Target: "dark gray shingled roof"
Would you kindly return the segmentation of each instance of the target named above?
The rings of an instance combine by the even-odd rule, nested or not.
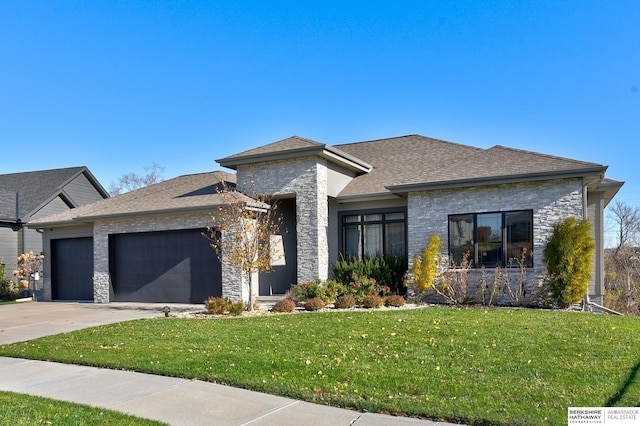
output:
[[[337,148],[359,158],[373,165],[372,172],[357,177],[341,192],[340,197],[370,194],[380,194],[389,193],[386,186],[415,180],[417,175],[457,160],[483,152],[478,148],[416,135],[398,137],[369,141],[336,145]]]
[[[602,173],[607,169],[603,165],[499,146],[483,149],[416,135],[409,135],[400,137],[342,145],[336,145],[340,149],[374,165],[371,173],[356,177],[340,194],[339,198],[354,197],[366,194],[383,194],[388,191],[401,192],[412,187],[426,187],[447,182],[461,184],[465,182],[496,181],[506,177],[521,176],[530,178],[534,175],[548,176],[571,172],[590,174]]]
[[[0,217],[4,217],[6,213],[10,215],[4,219],[23,219],[28,216],[53,198],[59,195],[66,184],[81,173],[85,173],[105,196],[109,196],[106,192],[90,173],[85,166],[6,174],[0,175],[0,189],[2,193],[0,197]],[[16,192],[19,199],[19,206],[18,217],[16,218]]]
[[[356,172],[367,172],[371,170],[371,165],[335,147],[317,142],[297,136],[293,136],[288,138],[223,158],[215,160],[223,166],[235,169],[237,165],[251,164],[257,162],[261,162],[296,158],[315,155],[326,158],[333,162]]]
[[[195,174],[181,176],[90,204],[58,214],[34,220],[28,224],[32,227],[42,227],[87,222],[114,217],[121,218],[129,216],[162,215],[186,213],[201,213],[205,214],[211,211],[212,207],[226,203],[229,197],[219,195],[223,182],[235,187],[236,175],[221,171]],[[252,199],[234,191],[232,194],[240,201],[259,207]]]
[[[605,171],[606,167],[602,165],[500,146],[484,149],[417,135],[407,135],[398,137],[329,146],[312,140],[295,136],[233,155],[217,161],[224,166],[234,166],[276,159],[293,158],[304,155],[317,155],[328,150],[356,163],[367,165],[368,169],[359,170],[356,177],[345,187],[337,198],[342,199],[374,196],[388,196],[414,189],[447,183],[454,185],[488,183],[518,176],[524,179],[530,179],[564,175],[596,175]]]

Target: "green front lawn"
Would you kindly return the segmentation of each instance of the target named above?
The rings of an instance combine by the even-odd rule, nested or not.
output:
[[[0,391],[0,424],[7,425],[105,425],[157,426],[166,425],[164,423],[143,419],[109,410],[91,407],[84,405],[58,401],[50,399],[27,395]]]
[[[431,307],[411,310],[351,311],[214,319],[161,318],[113,324],[1,347],[0,355],[75,363],[211,381],[315,402],[367,411],[463,422],[469,424],[567,424],[567,407],[588,406],[640,406],[640,319],[636,317],[618,317],[579,313],[529,310]]]

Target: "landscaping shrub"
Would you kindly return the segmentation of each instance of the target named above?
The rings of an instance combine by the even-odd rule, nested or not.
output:
[[[443,270],[438,280],[434,284],[433,289],[447,304],[459,305],[476,302],[476,296],[469,293],[469,272],[471,268],[471,262],[469,252],[465,252],[459,265],[452,261],[450,267]]]
[[[283,313],[292,312],[296,310],[297,305],[295,301],[291,299],[287,298],[288,299],[283,299],[278,301],[274,306],[272,309],[273,312],[278,312]]]
[[[292,285],[291,289],[294,296],[298,301],[304,302],[313,298],[321,298],[326,305],[333,302],[339,294],[345,293],[345,289],[343,285],[333,280],[327,280],[325,281],[318,279],[313,281],[296,285]]]
[[[344,294],[351,294],[354,298],[357,304],[362,304],[365,296],[370,295],[378,295],[385,290],[377,284],[375,280],[366,276],[361,276],[354,272],[352,275],[351,279],[346,286]]]
[[[339,296],[338,296],[335,301],[335,308],[340,309],[349,309],[354,307],[356,303],[356,301],[353,295],[349,294],[344,294]]]
[[[427,245],[420,255],[413,258],[413,265],[412,269],[413,277],[413,289],[418,295],[422,295],[428,290],[433,288],[435,280],[437,276],[438,259],[438,255],[441,245],[441,237],[437,234],[429,235]]]
[[[325,304],[321,298],[312,298],[307,300],[304,306],[305,310],[310,311],[317,311],[325,308]]]
[[[406,257],[394,256],[387,256],[385,257],[370,257],[363,259],[358,259],[353,257],[337,261],[333,268],[333,275],[337,282],[346,284],[350,282],[354,273],[360,276],[365,276],[373,279],[384,288],[389,286],[389,291],[395,294],[406,294],[406,286],[405,281],[408,264]]]
[[[560,307],[567,307],[574,303],[579,302],[586,294],[591,276],[592,264],[592,257],[595,246],[590,233],[590,223],[586,221],[579,221],[574,217],[570,217],[553,225],[553,232],[544,251],[544,259],[549,275],[549,284],[552,295]]]
[[[18,295],[18,285],[14,281],[10,279],[5,277],[5,266],[2,262],[2,258],[0,258],[0,300],[15,300]]]
[[[385,304],[386,306],[395,307],[400,307],[405,305],[406,301],[404,297],[399,295],[390,295],[385,298]]]
[[[234,316],[238,316],[243,314],[243,313],[246,309],[245,303],[244,302],[240,300],[235,300],[237,301],[230,301],[229,310],[229,314]]]
[[[222,315],[229,312],[231,307],[232,302],[228,298],[217,297],[211,296],[205,300],[205,308],[208,313],[214,315]]]
[[[363,307],[376,309],[382,307],[384,303],[384,299],[378,295],[376,294],[372,294],[364,296],[363,301]]]

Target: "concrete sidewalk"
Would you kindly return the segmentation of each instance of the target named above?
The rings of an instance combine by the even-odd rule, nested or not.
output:
[[[175,425],[289,425],[374,426],[447,425],[424,420],[358,412],[315,404],[206,382],[123,371],[13,358],[0,357],[0,390],[34,395],[110,409]],[[84,303],[39,302],[0,306],[0,344],[7,344],[98,325],[136,319],[162,316],[162,305],[125,303],[98,305]],[[201,310],[204,306],[171,304],[171,312]]]
[[[110,409],[175,425],[251,425],[312,426],[316,425],[373,426],[430,426],[447,424],[423,420],[359,412],[320,405],[200,381],[175,378],[123,371],[12,358],[0,357],[0,390],[23,393]]]

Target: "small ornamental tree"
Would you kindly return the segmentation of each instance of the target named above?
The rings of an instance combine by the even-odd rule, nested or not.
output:
[[[35,296],[35,282],[39,279],[39,275],[42,270],[42,264],[44,257],[44,253],[34,254],[32,250],[27,253],[23,253],[18,256],[17,263],[17,269],[13,271],[13,275],[19,280],[20,287],[24,289],[28,289],[32,291]],[[33,282],[33,289],[32,287]]]
[[[271,249],[270,242],[271,236],[280,233],[282,217],[277,211],[277,203],[268,203],[269,199],[266,194],[254,194],[249,196],[228,188],[226,184],[219,192],[224,202],[211,215],[212,225],[207,228],[207,235],[221,263],[237,267],[249,284],[249,310],[254,310],[253,290],[254,286],[253,277],[256,272],[271,272]]]
[[[413,266],[412,270],[413,276],[413,289],[418,294],[423,294],[428,290],[433,288],[438,271],[437,272],[438,260],[438,255],[441,245],[441,239],[439,234],[434,234],[429,237],[427,245],[420,255],[413,258]]]
[[[550,289],[553,297],[561,307],[567,307],[582,300],[587,293],[592,270],[592,256],[595,248],[595,244],[590,233],[591,226],[589,222],[578,220],[574,217],[569,217],[553,225],[553,232],[544,251],[544,262],[550,277]]]

